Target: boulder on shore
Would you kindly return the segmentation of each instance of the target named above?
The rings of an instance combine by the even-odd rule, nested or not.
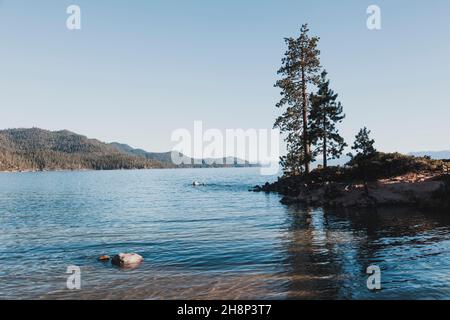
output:
[[[115,265],[120,267],[135,266],[139,265],[144,259],[143,258],[143,257],[138,254],[134,253],[120,253],[112,257],[111,263]]]

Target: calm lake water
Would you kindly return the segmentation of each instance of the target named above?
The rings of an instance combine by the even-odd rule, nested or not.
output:
[[[314,209],[309,210],[280,204],[278,195],[248,192],[249,187],[276,178],[260,176],[257,168],[236,169],[202,169],[88,172],[0,173],[0,298],[77,299],[212,299],[216,298],[297,299],[450,299],[450,213],[420,212],[411,209],[343,212]],[[112,255],[119,252],[138,252],[146,260],[136,269],[123,270],[96,260],[102,254]],[[382,290],[374,292],[368,290],[366,268],[375,264],[382,269]],[[78,291],[66,290],[67,268],[70,264],[81,267],[82,288]],[[193,179],[205,182],[205,187],[191,187]]]

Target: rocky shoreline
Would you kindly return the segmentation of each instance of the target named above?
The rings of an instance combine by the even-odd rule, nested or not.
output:
[[[408,206],[442,208],[450,208],[449,185],[449,176],[434,172],[420,172],[418,173],[409,173],[404,175],[365,183],[359,182],[317,182],[311,181],[307,183],[293,179],[282,178],[272,184],[267,183],[262,186],[257,186],[251,191],[260,192],[275,192],[283,195],[281,202],[285,204],[299,204],[312,207],[364,208],[371,207],[400,206]]]

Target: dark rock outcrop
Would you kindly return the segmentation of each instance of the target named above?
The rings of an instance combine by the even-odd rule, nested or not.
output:
[[[318,183],[313,181],[309,183],[299,182],[294,179],[281,179],[272,184],[268,184],[252,189],[256,192],[276,192],[284,196],[281,201],[284,204],[301,204],[306,206],[319,207],[340,207],[344,208],[361,207],[402,206],[445,207],[449,203],[450,197],[446,191],[448,188],[445,178],[439,175],[433,174],[409,174],[403,176],[378,180],[373,182],[365,183],[322,182]]]

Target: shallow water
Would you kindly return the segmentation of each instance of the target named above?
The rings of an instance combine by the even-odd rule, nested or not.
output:
[[[249,187],[276,178],[260,176],[258,168],[238,168],[234,169],[197,169],[90,172],[0,173],[0,298],[81,299],[225,299],[351,299],[450,299],[450,213],[421,212],[410,209],[340,212],[281,205],[279,195],[248,192]],[[97,261],[99,255],[135,251],[146,259],[137,269],[122,270]],[[67,268],[70,264],[81,267],[82,289],[70,292],[66,287]],[[382,290],[375,292],[368,290],[366,268],[374,264],[381,268]],[[205,187],[192,187],[192,180],[206,182]]]

